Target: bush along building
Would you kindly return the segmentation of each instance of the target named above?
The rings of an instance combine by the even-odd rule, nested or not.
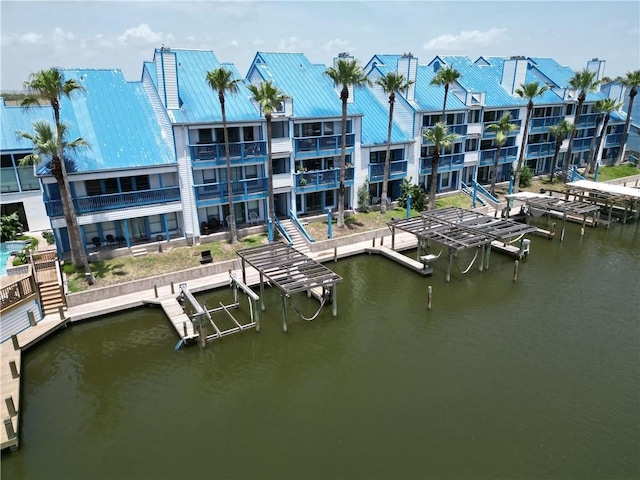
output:
[[[179,239],[193,242],[204,236],[227,230],[265,224],[268,218],[269,172],[265,117],[248,86],[269,82],[287,97],[271,114],[273,196],[276,218],[322,213],[338,208],[342,118],[341,88],[327,74],[327,65],[312,64],[303,53],[257,52],[244,79],[232,63],[220,63],[212,51],[162,48],[156,49],[151,60],[143,63],[141,81],[127,82],[119,70],[62,70],[65,79],[76,79],[85,91],[61,101],[61,118],[69,127],[68,138],[83,137],[91,146],[69,157],[69,179],[86,250],[92,252],[106,245],[121,248]],[[480,187],[509,180],[520,160],[537,175],[550,174],[557,143],[553,128],[562,122],[577,123],[575,133],[561,140],[557,168],[585,167],[596,151],[598,164],[614,163],[619,154],[626,115],[617,104],[607,115],[596,106],[606,98],[624,102],[625,88],[614,85],[599,89],[604,72],[604,60],[590,59],[584,71],[576,72],[547,57],[481,57],[474,61],[464,56],[437,56],[424,63],[409,54],[375,55],[361,67],[369,83],[349,90],[346,130],[345,209],[358,208],[358,188],[366,184],[372,204],[381,201],[389,127],[390,93],[382,88],[380,80],[392,73],[402,74],[406,87],[394,93],[387,190],[389,199],[398,199],[405,178],[429,191],[433,174],[437,174],[436,192],[462,190],[476,183]],[[29,110],[2,105],[3,205],[13,202],[3,193],[20,193],[31,188],[41,197],[61,255],[70,249],[58,190],[45,162],[35,169],[37,182],[19,183],[29,175],[15,163],[31,148],[5,132],[28,129],[35,117],[51,118],[50,107]],[[440,151],[437,172],[432,172],[434,145],[425,139],[424,131],[444,121],[453,137],[450,149]],[[214,88],[221,70],[227,73],[223,116],[220,91]],[[26,217],[37,218],[37,208],[26,206],[39,202],[30,197],[23,208]],[[537,82],[539,93],[529,98],[522,94],[522,87]],[[591,84],[577,88],[575,78],[587,72]],[[346,52],[335,59],[352,60]]]

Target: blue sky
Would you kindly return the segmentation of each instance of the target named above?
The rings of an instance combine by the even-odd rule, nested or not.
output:
[[[191,48],[213,50],[220,61],[234,63],[244,75],[257,50],[304,52],[313,63],[330,64],[337,53],[347,51],[365,63],[376,53],[412,53],[425,65],[436,55],[466,55],[474,60],[481,55],[517,55],[550,57],[575,69],[582,69],[591,58],[598,57],[607,61],[605,74],[614,77],[640,68],[640,2],[634,1],[445,1],[304,1],[133,1],[1,1],[0,90],[17,90],[32,72],[54,66],[76,68],[120,68],[128,80],[139,80],[143,60],[151,60],[155,47]]]

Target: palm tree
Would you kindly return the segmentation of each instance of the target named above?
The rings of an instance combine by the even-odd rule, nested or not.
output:
[[[491,131],[496,131],[495,141],[497,148],[493,166],[493,172],[491,176],[490,191],[491,195],[495,195],[495,187],[499,162],[499,158],[502,146],[507,142],[509,132],[514,131],[518,129],[518,125],[511,123],[511,113],[506,113],[501,117],[497,123],[490,124],[486,128]]]
[[[29,80],[23,83],[29,94],[21,101],[21,106],[29,108],[34,105],[38,105],[42,101],[48,102],[52,107],[54,115],[57,145],[57,151],[52,164],[52,172],[60,190],[62,206],[66,224],[70,246],[71,260],[74,266],[84,269],[87,274],[91,273],[74,206],[65,163],[62,159],[64,158],[64,151],[62,128],[62,123],[60,119],[60,101],[62,96],[70,98],[73,93],[83,91],[84,87],[74,79],[64,80],[61,71],[55,67],[47,70],[42,70],[31,74]],[[92,281],[89,274],[88,279]]]
[[[429,192],[428,207],[429,211],[435,209],[438,169],[441,149],[446,150],[451,148],[453,141],[459,136],[449,132],[448,128],[445,122],[437,122],[433,128],[425,128],[423,132],[423,139],[433,144],[433,149],[431,167],[431,174]]]
[[[352,86],[358,88],[371,84],[370,80],[366,77],[362,68],[355,59],[343,58],[339,58],[336,62],[335,67],[330,67],[326,69],[324,73],[333,81],[336,87],[342,87],[340,97],[342,105],[341,154],[339,180],[338,209],[337,228],[344,228],[345,179],[346,139],[347,117],[347,103],[349,95],[349,87]]]
[[[381,87],[383,91],[389,95],[389,119],[388,124],[387,147],[385,159],[383,178],[381,197],[381,206],[380,210],[382,215],[386,213],[387,193],[389,172],[391,144],[394,105],[395,103],[395,93],[398,91],[404,91],[415,82],[406,80],[403,74],[395,72],[389,72],[378,79],[376,83]]]
[[[561,146],[563,142],[571,133],[575,129],[575,125],[565,120],[561,120],[558,124],[549,127],[549,132],[555,139],[555,147],[554,154],[551,167],[550,178],[551,183],[553,183],[555,176],[555,172],[556,168],[557,160]]]
[[[610,98],[596,101],[594,107],[594,111],[604,114],[603,122],[601,131],[590,161],[585,170],[585,174],[593,173],[597,160],[597,158],[603,142],[608,124],[612,112],[619,110],[622,104]],[[599,125],[596,126],[594,135],[597,135]]]
[[[622,158],[624,147],[627,141],[634,99],[637,94],[638,87],[640,84],[640,70],[636,70],[627,72],[626,77],[617,78],[619,82],[626,87],[630,87],[628,97],[629,95],[629,102],[627,110],[627,117],[625,123],[621,144],[616,162],[618,165],[622,160]]]
[[[206,73],[206,81],[212,90],[217,92],[221,108],[223,126],[226,160],[226,165],[227,185],[229,201],[230,230],[231,234],[231,244],[238,242],[236,222],[233,201],[233,193],[231,167],[229,148],[229,143],[225,105],[225,93],[235,94],[238,93],[238,84],[243,81],[240,79],[233,79],[233,73],[229,70],[223,67],[219,67]]]
[[[514,185],[514,191],[516,194],[519,190],[519,184],[524,155],[528,140],[528,134],[531,117],[534,104],[533,103],[534,98],[542,96],[549,88],[545,85],[541,86],[537,81],[525,84],[521,84],[519,88],[516,89],[515,93],[521,98],[528,100],[526,118],[523,130],[523,135],[515,174]]]
[[[445,113],[446,109],[446,104],[450,85],[454,84],[461,76],[461,73],[453,67],[449,66],[445,66],[440,68],[434,77],[429,84],[435,85],[444,86],[444,97],[442,113],[442,121],[446,123]]]
[[[248,88],[253,95],[253,99],[259,104],[266,120],[267,138],[268,170],[268,216],[271,220],[275,218],[275,213],[273,185],[272,148],[272,116],[273,112],[279,110],[285,100],[289,97],[272,84],[272,80],[263,82],[258,86],[249,83]]]
[[[600,83],[600,81],[596,79],[596,72],[594,72],[584,69],[572,75],[568,82],[573,89],[579,92],[578,99],[575,115],[574,125],[577,127],[570,134],[568,147],[563,164],[562,178],[565,182],[568,177],[568,170],[571,160],[573,142],[579,123],[582,107],[586,98],[587,93],[595,91]]]

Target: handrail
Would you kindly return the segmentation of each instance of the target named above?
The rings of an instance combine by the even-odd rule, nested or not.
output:
[[[291,209],[289,212],[289,217],[294,225],[302,234],[308,241],[312,243],[316,241],[309,235],[309,234],[304,227],[299,221],[299,220],[295,214]]]
[[[293,246],[293,241],[286,231],[286,229],[282,226],[277,217],[274,216],[274,224],[279,233],[286,239],[289,246]]]
[[[472,186],[474,186],[478,189],[476,190],[483,195],[492,202],[496,203],[496,204],[500,203],[499,200],[483,187],[482,185],[475,181],[472,181]]]
[[[469,186],[465,182],[461,182],[462,187],[461,191],[473,199],[473,187]],[[484,199],[478,196],[476,196],[476,200],[480,202],[483,206],[487,203]]]

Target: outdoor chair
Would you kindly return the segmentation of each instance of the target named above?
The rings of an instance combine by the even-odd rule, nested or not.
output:
[[[98,249],[101,247],[102,243],[99,237],[93,237],[92,240],[92,242],[96,249]]]
[[[112,245],[116,243],[114,236],[111,234],[107,234],[105,238],[106,242],[108,245]]]
[[[228,228],[231,228],[231,221],[232,217],[233,216],[230,215],[226,216],[226,224]]]
[[[210,250],[206,250],[201,252],[201,257],[200,262],[201,264],[205,264],[212,263],[213,261]]]
[[[249,216],[250,225],[258,225],[259,221],[259,217],[257,213],[255,212],[251,212],[250,211]]]

